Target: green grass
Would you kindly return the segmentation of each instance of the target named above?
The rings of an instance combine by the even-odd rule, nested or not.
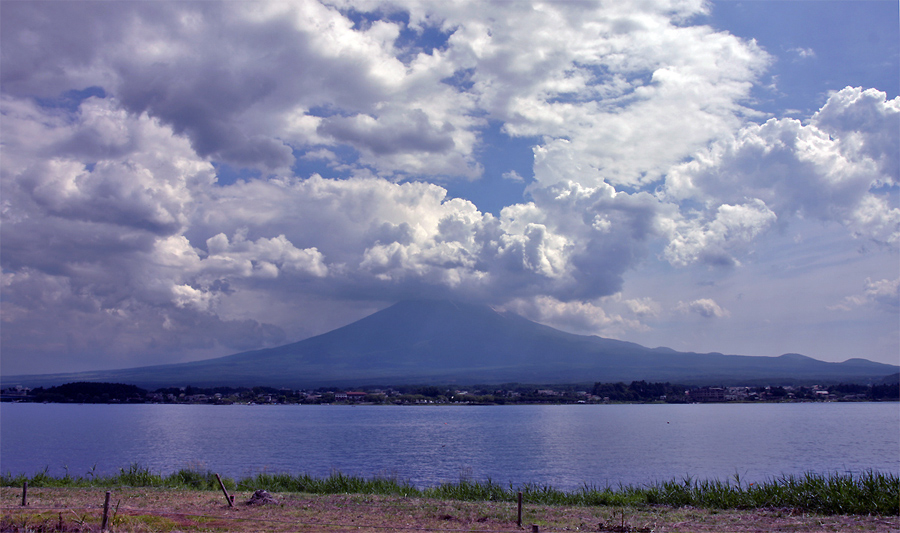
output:
[[[0,486],[20,486],[27,481],[30,487],[150,487],[203,490],[219,490],[219,486],[214,473],[188,469],[183,469],[165,476],[154,473],[149,469],[137,464],[133,464],[126,469],[122,467],[118,474],[110,476],[98,476],[90,472],[84,477],[72,477],[67,473],[62,477],[55,477],[48,475],[49,467],[31,477],[20,474],[15,476],[10,473],[0,475]],[[236,487],[236,483],[229,478],[221,478],[227,488],[232,489]]]
[[[260,473],[253,477],[240,480],[236,485],[238,490],[251,491],[262,489],[272,492],[299,492],[317,494],[371,494],[394,495],[413,497],[421,496],[421,492],[415,487],[409,483],[400,481],[392,477],[380,477],[367,478],[345,475],[339,472],[334,472],[327,478],[317,478],[306,475],[274,474]]]
[[[745,509],[778,508],[823,514],[900,515],[900,479],[896,475],[869,471],[861,474],[807,474],[800,476],[780,476],[763,483],[743,483],[737,475],[729,481],[685,479],[654,483],[644,486],[597,487],[587,486],[575,491],[560,491],[549,486],[528,484],[523,486],[501,485],[490,480],[479,482],[463,479],[456,483],[446,483],[423,489],[391,476],[364,477],[350,476],[337,472],[323,478],[300,475],[262,473],[237,481],[221,478],[229,490],[248,491],[263,489],[273,492],[293,492],[319,494],[371,494],[471,501],[516,501],[518,491],[523,492],[524,501],[532,504],[555,505],[613,506],[665,505],[674,507],[687,506],[711,509]],[[47,469],[31,477],[10,474],[0,475],[2,486],[20,486],[27,481],[30,487],[153,487],[194,490],[220,490],[214,473],[185,468],[164,477],[134,463],[116,475],[105,477],[89,474],[83,477],[72,477],[67,473],[62,477],[49,476]]]
[[[646,490],[647,503],[680,506],[687,505],[705,508],[724,509],[787,508],[824,514],[861,514],[900,515],[900,480],[897,476],[870,471],[859,475],[845,474],[828,474],[824,475],[808,473],[802,476],[782,476],[765,483],[742,485],[738,478],[734,484],[717,481],[694,481],[687,479],[680,483],[672,481],[657,484]]]

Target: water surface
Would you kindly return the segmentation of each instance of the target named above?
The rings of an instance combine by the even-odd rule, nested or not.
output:
[[[335,470],[354,475],[393,475],[424,487],[465,477],[513,484],[538,483],[572,491],[586,485],[633,485],[685,477],[725,480],[737,474],[747,481],[762,481],[784,474],[879,471],[900,475],[900,403],[869,403],[516,406],[260,406],[22,404],[0,404],[0,471],[33,475],[46,467],[52,475],[84,475],[90,470],[109,475],[135,462],[163,475],[189,466],[240,479],[262,471],[326,476]]]

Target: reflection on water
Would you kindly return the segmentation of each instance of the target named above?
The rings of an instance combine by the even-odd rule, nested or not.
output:
[[[872,469],[900,474],[900,411],[896,403],[849,403],[843,404],[516,406],[477,407],[441,406],[417,407],[3,404],[0,408],[0,468],[3,472],[32,474],[48,466],[51,474],[83,475],[96,465],[96,472],[108,474],[135,462],[163,474],[189,467],[209,469],[231,477],[246,477],[261,471],[299,473],[326,476],[336,469],[346,474],[397,476],[422,486],[468,477],[505,483],[539,483],[570,490],[589,485],[637,484],[683,477],[727,479],[737,473],[749,482],[786,474],[840,472]]]

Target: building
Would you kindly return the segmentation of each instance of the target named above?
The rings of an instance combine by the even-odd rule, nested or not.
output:
[[[722,402],[726,401],[725,394],[726,392],[724,388],[716,387],[707,387],[688,391],[688,394],[691,401],[696,402]]]

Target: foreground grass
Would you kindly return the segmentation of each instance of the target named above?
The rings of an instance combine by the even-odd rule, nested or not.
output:
[[[896,533],[900,528],[900,516],[823,515],[787,509],[723,510],[653,505],[626,506],[546,505],[526,503],[523,510],[523,527],[517,527],[517,505],[507,501],[466,501],[370,494],[341,494],[273,493],[276,503],[264,505],[247,505],[252,492],[235,490],[235,507],[228,506],[221,492],[149,487],[113,487],[108,525],[113,533],[199,533],[206,532],[255,533],[261,531],[276,533],[352,532],[358,533],[520,532],[538,524],[540,533],[580,531],[647,533],[740,533],[767,531],[789,531],[793,533],[830,533],[847,532]],[[106,488],[53,487],[28,489],[28,507],[20,506],[21,487],[0,487],[0,532],[100,532]]]
[[[223,477],[223,483],[230,490],[251,492],[258,489],[282,493],[378,495],[476,502],[515,502],[519,490],[528,504],[555,506],[609,506],[630,507],[656,505],[710,509],[784,509],[826,515],[900,515],[900,478],[892,474],[871,471],[860,474],[813,474],[775,477],[764,483],[743,484],[738,476],[729,481],[684,479],[655,483],[640,487],[628,486],[602,488],[586,486],[579,490],[567,492],[541,485],[502,485],[489,480],[482,482],[463,480],[420,489],[407,482],[390,477],[367,478],[336,473],[324,478],[298,475],[264,473],[237,481]],[[31,477],[10,474],[0,475],[0,485],[19,488],[26,480],[29,487],[111,488],[116,487],[147,487],[209,491],[220,490],[214,473],[183,469],[165,476],[135,464],[113,476],[57,477],[49,476],[46,470]]]

